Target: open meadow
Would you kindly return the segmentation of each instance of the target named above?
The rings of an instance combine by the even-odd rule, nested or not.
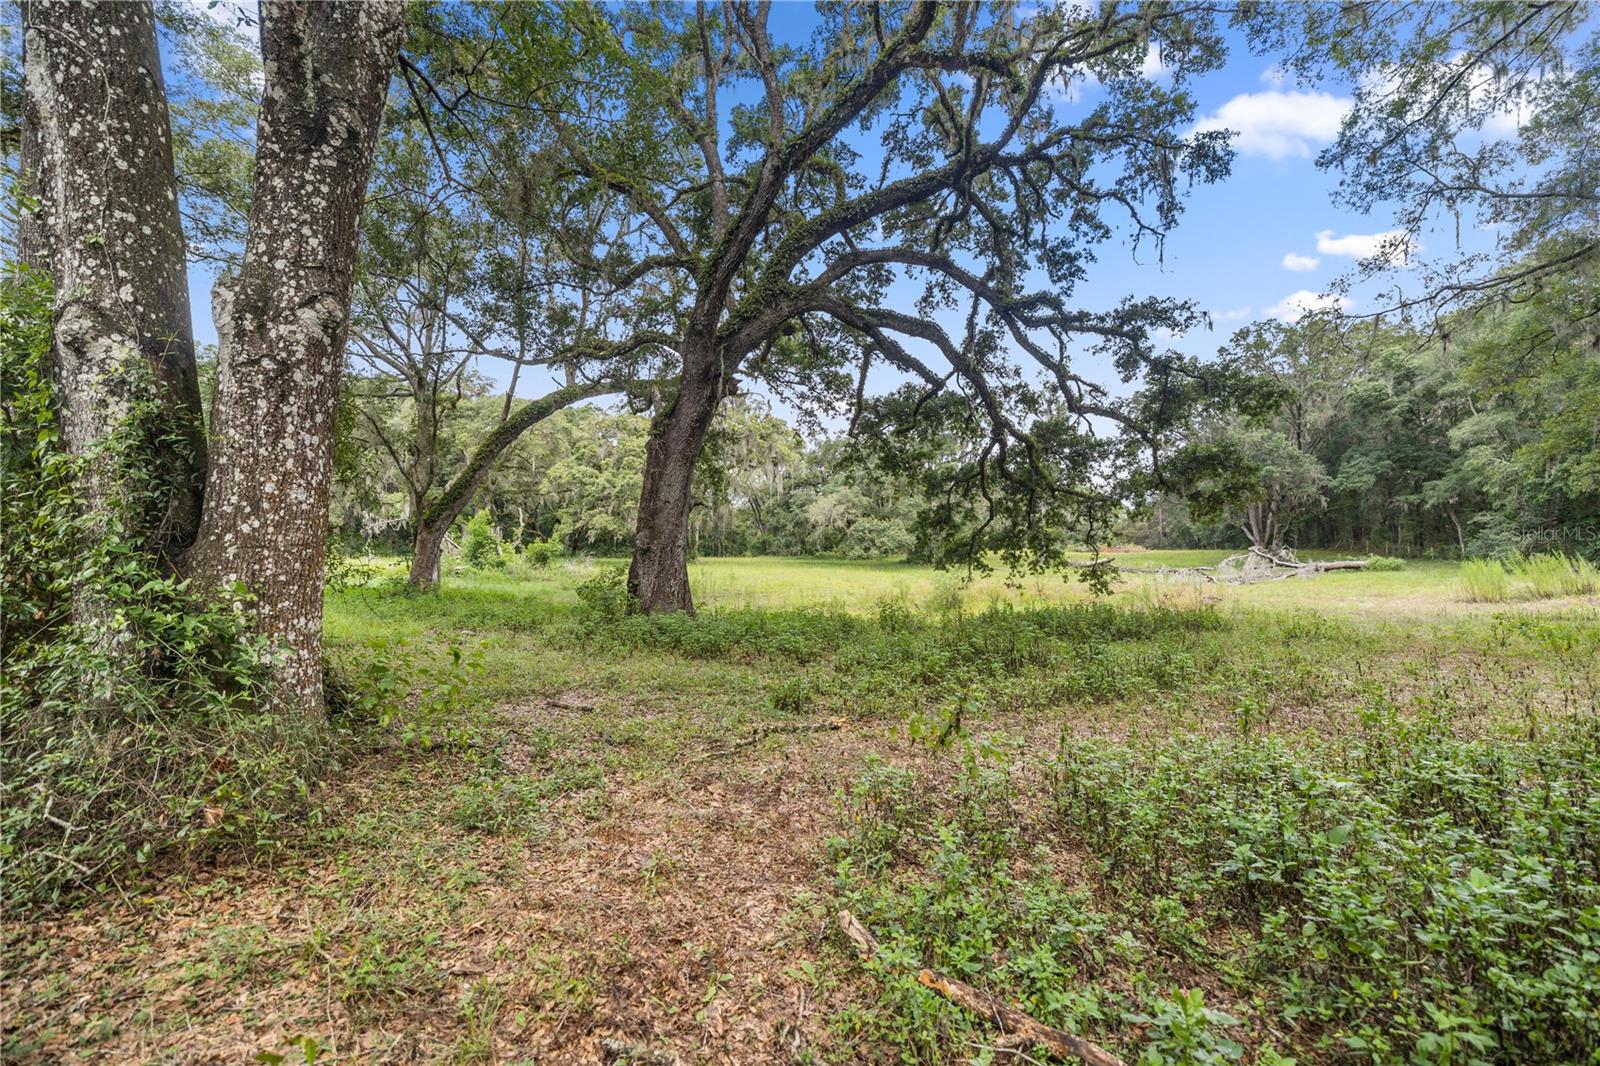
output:
[[[440,593],[410,594],[386,563],[328,597],[328,638],[351,696],[335,706],[338,762],[267,853],[150,869],[127,889],[6,926],[5,1061],[1025,1062],[997,1025],[928,986],[959,981],[1131,1063],[1586,1062],[1600,1042],[1600,622],[1594,597],[1469,605],[1450,562],[1230,587],[1130,575],[1107,600],[1057,578],[962,583],[922,566],[813,559],[734,558],[691,565],[700,617],[624,615],[612,564],[577,560],[517,573],[447,572]],[[1225,553],[1139,553],[1123,565],[1190,566]],[[844,911],[879,942],[867,959],[840,926]]]

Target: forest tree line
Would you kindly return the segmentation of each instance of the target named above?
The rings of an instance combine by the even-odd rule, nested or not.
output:
[[[1272,379],[1281,391],[1278,404],[1263,417],[1218,420],[1198,432],[1239,449],[1250,481],[1227,508],[1194,511],[1181,495],[1157,493],[1130,506],[1109,539],[1156,548],[1284,546],[1412,557],[1489,557],[1548,550],[1594,556],[1600,548],[1600,359],[1584,314],[1598,299],[1593,277],[1577,277],[1546,285],[1529,299],[1453,317],[1442,330],[1419,330],[1376,319],[1360,323],[1318,317],[1299,324],[1263,323],[1244,329],[1227,344],[1231,354]],[[832,554],[854,558],[929,558],[930,538],[918,523],[930,502],[917,482],[881,468],[845,432],[804,434],[757,399],[734,397],[718,410],[693,485],[689,524],[690,552],[697,555]],[[457,547],[468,516],[480,514],[507,546],[550,540],[563,552],[621,556],[631,552],[650,420],[642,415],[585,404],[555,413],[514,442],[451,530]],[[413,403],[371,377],[356,380],[349,431],[360,459],[345,468],[335,495],[335,525],[349,550],[408,553],[416,505],[394,447],[416,425]],[[436,475],[450,481],[503,413],[505,399],[465,367],[436,414]]]
[[[1180,547],[1273,543],[1415,557],[1494,557],[1523,552],[1554,551],[1595,557],[1600,551],[1600,277],[1592,271],[1554,280],[1520,299],[1496,301],[1419,330],[1378,319],[1362,322],[1319,318],[1292,325],[1270,322],[1240,332],[1231,345],[1283,389],[1280,407],[1263,420],[1232,420],[1209,428],[1218,440],[1234,442],[1255,470],[1255,483],[1228,512],[1195,512],[1178,496],[1158,495],[1124,529],[1139,544]]]

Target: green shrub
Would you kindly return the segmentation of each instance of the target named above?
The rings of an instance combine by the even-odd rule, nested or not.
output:
[[[876,756],[868,755],[864,770],[848,791],[838,797],[849,829],[847,835],[829,840],[830,853],[836,861],[847,861],[868,870],[881,869],[913,849],[921,838],[930,816],[929,805],[919,794],[915,774],[910,770],[886,764]]]
[[[1406,566],[1405,560],[1393,557],[1377,556],[1372,556],[1367,561],[1365,569],[1370,572],[1396,572],[1403,571]]]
[[[1292,748],[1280,741],[1189,737],[1128,746],[1065,737],[1053,774],[1059,824],[1099,858],[1105,875],[1129,901],[1169,895],[1203,902],[1216,920],[1260,929],[1232,963],[1275,996],[1278,1011],[1326,1025],[1335,1044],[1383,1061],[1458,1061],[1476,1056],[1508,1061],[1578,1061],[1600,1042],[1600,988],[1592,979],[1600,948],[1600,743],[1591,724],[1565,721],[1532,741],[1459,739],[1438,720],[1408,720],[1383,706],[1364,713],[1359,735]]]
[[[1118,949],[1103,914],[1096,911],[1087,890],[1065,884],[1048,865],[1023,862],[1004,755],[966,744],[956,791],[956,816],[942,819],[911,772],[869,758],[862,775],[840,799],[847,832],[829,842],[838,907],[849,910],[880,938],[884,948],[869,965],[880,983],[874,1006],[860,1021],[872,1037],[899,1049],[907,1062],[956,1062],[950,1051],[987,1032],[988,1019],[976,1018],[920,985],[915,974],[924,966],[976,983],[1044,1022],[1082,1034],[1107,1025],[1122,1014],[1116,995],[1100,983]]]
[[[1486,560],[1467,560],[1462,563],[1459,572],[1459,581],[1463,598],[1472,602],[1503,602],[1508,598],[1510,591],[1510,575],[1499,560],[1490,559]]]
[[[925,603],[925,608],[930,615],[944,622],[952,621],[963,614],[965,582],[954,575],[944,575],[929,594]]]
[[[528,834],[536,829],[541,808],[538,794],[532,780],[515,774],[480,772],[472,780],[454,789],[450,810],[452,820],[459,826],[471,831],[495,835],[514,833]]]
[[[620,622],[631,613],[631,600],[627,585],[628,573],[626,567],[603,567],[576,586],[576,594],[590,623],[604,625]]]
[[[915,537],[900,519],[864,516],[851,523],[836,551],[845,557],[856,559],[885,558],[903,558],[915,547]]]
[[[1145,1012],[1128,1014],[1127,1020],[1145,1028],[1146,1044],[1135,1066],[1219,1066],[1240,1061],[1244,1052],[1243,1045],[1217,1031],[1238,1027],[1241,1021],[1225,1012],[1206,1007],[1201,989],[1180,991],[1172,998],[1156,997]]]
[[[471,516],[465,524],[462,541],[461,557],[464,564],[475,569],[495,569],[504,566],[504,561],[501,552],[501,542],[497,531],[494,526],[492,516],[486,507]]]
[[[788,678],[773,689],[769,697],[773,710],[782,715],[792,716],[802,714],[810,708],[817,694],[815,682],[807,676],[801,675]]]
[[[390,731],[403,743],[430,747],[437,744],[462,745],[473,740],[481,723],[473,714],[474,694],[484,670],[482,647],[467,651],[458,645],[450,645],[441,656],[401,638],[373,640],[361,646],[355,656],[342,656],[338,667],[329,671],[329,713],[339,721],[367,725]]]
[[[547,568],[564,554],[561,541],[553,540],[536,540],[523,545],[520,556],[528,566],[538,569]]]

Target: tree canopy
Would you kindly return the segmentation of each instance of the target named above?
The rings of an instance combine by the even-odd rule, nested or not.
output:
[[[1186,81],[1220,63],[1225,50],[1213,5],[1028,9],[1012,4],[945,6],[927,3],[824,7],[807,43],[775,36],[770,3],[688,7],[523,5],[478,10],[433,28],[455,47],[433,47],[407,64],[408,86],[436,112],[439,127],[468,130],[463,181],[493,165],[492,115],[531,111],[556,194],[555,219],[602,211],[611,220],[579,242],[562,226],[559,270],[567,291],[627,295],[634,314],[608,331],[610,355],[643,356],[664,387],[648,454],[631,588],[648,610],[690,607],[683,565],[690,480],[718,404],[749,379],[803,408],[893,420],[898,429],[924,418],[962,418],[964,447],[945,471],[950,489],[984,500],[970,522],[942,522],[974,561],[998,547],[1020,566],[1057,562],[1065,534],[1092,539],[1137,471],[1159,474],[1162,449],[1178,445],[1188,415],[1239,390],[1240,378],[1169,349],[1162,339],[1202,322],[1203,312],[1183,300],[1131,297],[1112,307],[1079,307],[1073,296],[1105,242],[1122,233],[1139,253],[1157,256],[1190,184],[1223,178],[1229,162],[1226,132],[1187,132],[1196,111]],[[870,392],[874,362],[888,366],[910,392]],[[1105,90],[1098,106],[1073,108],[1074,92],[1091,79]],[[1140,72],[1153,50],[1170,75],[1158,83]]]

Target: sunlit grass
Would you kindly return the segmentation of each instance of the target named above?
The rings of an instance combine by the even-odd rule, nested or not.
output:
[[[1243,585],[1226,584],[1173,570],[1213,565],[1231,553],[1223,550],[1127,551],[1113,555],[1120,571],[1111,601],[1130,605],[1254,607],[1373,617],[1443,618],[1465,609],[1476,611],[1551,609],[1529,593],[1535,582],[1494,562],[1412,561],[1397,571],[1342,571]],[[1001,604],[1032,606],[1090,601],[1095,596],[1074,571],[1014,576],[998,566],[987,575],[900,561],[778,557],[723,557],[697,559],[688,567],[695,601],[701,610],[810,608],[868,615],[889,601],[910,609],[943,614],[958,608],[970,612]],[[481,572],[446,562],[442,593],[424,594],[426,606],[396,593],[404,579],[404,562],[393,557],[368,560],[370,577],[364,584],[332,595],[327,625],[333,641],[377,631],[404,638],[444,627],[467,634],[493,630],[529,631],[573,618],[579,607],[576,586],[599,569],[626,567],[627,559],[577,556],[544,567]],[[1558,596],[1557,609],[1581,608],[1596,589],[1594,566],[1564,559],[1539,571],[1540,596]]]

